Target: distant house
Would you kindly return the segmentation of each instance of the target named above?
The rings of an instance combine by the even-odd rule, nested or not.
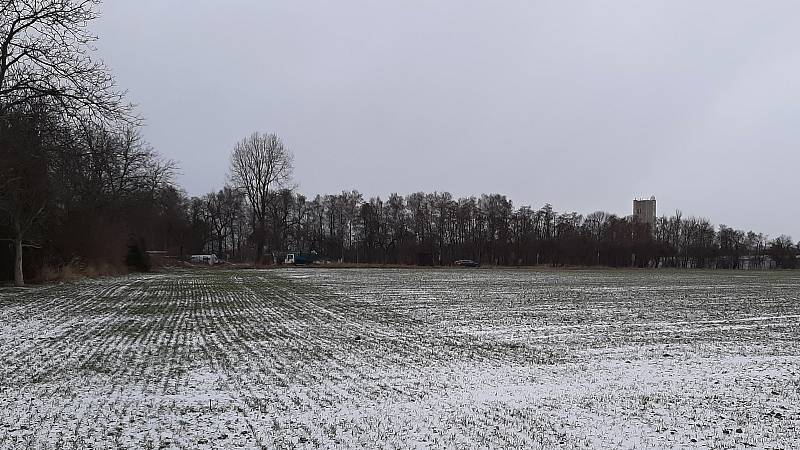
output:
[[[753,269],[775,269],[777,265],[774,259],[769,256],[763,255],[757,255],[755,256],[743,256],[739,257],[739,262],[738,267],[742,269],[748,270]]]
[[[213,265],[217,263],[217,256],[214,254],[207,254],[203,255],[191,255],[190,260],[192,263]]]

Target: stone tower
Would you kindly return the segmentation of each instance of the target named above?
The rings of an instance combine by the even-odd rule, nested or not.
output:
[[[633,199],[633,215],[641,222],[649,224],[652,230],[655,230],[656,216],[656,199],[654,195],[649,199]]]

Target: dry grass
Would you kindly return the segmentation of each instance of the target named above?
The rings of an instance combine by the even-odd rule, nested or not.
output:
[[[59,265],[45,265],[37,277],[32,280],[33,283],[39,284],[67,282],[75,281],[87,278],[95,278],[119,276],[128,274],[128,268],[122,265],[101,262],[86,264],[79,261],[74,261],[67,264]]]

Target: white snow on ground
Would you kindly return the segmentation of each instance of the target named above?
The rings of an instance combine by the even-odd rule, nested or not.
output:
[[[718,272],[624,271],[539,272],[518,270],[336,270],[290,269],[277,271],[200,271],[99,280],[14,291],[0,289],[0,448],[92,448],[415,447],[717,447],[800,448],[800,276],[792,272],[747,274]]]

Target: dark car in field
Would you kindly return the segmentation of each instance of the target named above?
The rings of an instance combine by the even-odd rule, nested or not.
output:
[[[453,263],[455,266],[464,267],[478,267],[479,263],[475,261],[466,259],[462,260],[458,260]]]

